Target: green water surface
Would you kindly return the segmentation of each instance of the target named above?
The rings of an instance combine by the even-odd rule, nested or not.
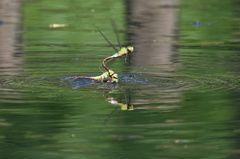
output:
[[[163,76],[155,75],[162,69],[156,68],[150,68],[156,73],[137,73],[140,68],[131,66],[131,61],[125,63],[125,58],[117,59],[110,67],[121,76],[122,82],[116,85],[100,84],[85,85],[77,82],[72,82],[72,78],[78,76],[94,76],[102,74],[98,68],[104,58],[111,55],[115,52],[98,32],[99,29],[106,35],[113,44],[117,46],[117,41],[110,20],[114,19],[116,23],[122,45],[133,43],[138,39],[127,40],[131,33],[127,24],[131,18],[127,13],[127,1],[99,0],[86,1],[82,0],[25,0],[22,5],[22,52],[24,60],[19,76],[1,76],[0,119],[0,159],[114,159],[118,158],[131,159],[173,159],[200,158],[209,159],[238,158],[240,150],[239,139],[239,86],[239,53],[240,19],[239,2],[232,0],[227,1],[215,0],[181,0],[178,6],[178,23],[177,42],[173,45],[177,47],[176,71],[170,76]],[[51,24],[63,24],[63,27],[50,27]]]

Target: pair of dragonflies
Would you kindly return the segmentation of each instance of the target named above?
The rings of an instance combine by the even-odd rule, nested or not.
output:
[[[111,83],[118,83],[118,75],[106,65],[106,62],[109,60],[119,58],[124,56],[128,56],[129,54],[133,52],[134,48],[132,46],[122,47],[119,38],[115,23],[112,19],[111,23],[114,30],[119,47],[119,49],[116,48],[108,39],[101,31],[98,31],[103,37],[110,45],[114,50],[117,53],[115,53],[111,56],[107,57],[104,59],[103,60],[99,68],[99,69],[102,73],[102,74],[98,76],[90,77],[82,76],[74,78],[73,80],[80,79],[84,79],[82,78],[89,79],[99,82],[106,83],[104,82]],[[104,69],[103,71],[101,68],[102,66]]]

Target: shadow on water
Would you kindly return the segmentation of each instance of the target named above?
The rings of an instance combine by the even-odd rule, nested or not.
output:
[[[239,128],[238,123],[239,105],[239,17],[239,3],[234,0],[227,1],[169,0],[141,0],[121,1],[95,0],[87,2],[80,0],[45,0],[37,1],[25,0],[22,6],[23,22],[22,52],[24,52],[24,61],[23,66],[19,67],[23,59],[11,53],[20,51],[13,47],[7,47],[6,42],[11,46],[16,46],[16,33],[6,33],[15,25],[15,21],[0,19],[0,35],[9,35],[9,40],[3,41],[5,50],[0,52],[0,56],[9,55],[11,60],[0,59],[1,63],[0,84],[1,88],[0,107],[0,153],[5,158],[17,159],[60,158],[66,159],[129,158],[145,159],[152,158],[185,158],[239,158]],[[116,84],[98,83],[88,79],[71,80],[78,76],[94,76],[99,74],[98,68],[104,58],[112,55],[113,51],[98,33],[97,29],[102,30],[113,44],[118,44],[108,19],[116,19],[120,40],[124,46],[130,44],[134,46],[135,50],[126,63],[123,59],[117,59],[110,67],[119,74],[120,82]],[[13,19],[20,18],[14,14]]]

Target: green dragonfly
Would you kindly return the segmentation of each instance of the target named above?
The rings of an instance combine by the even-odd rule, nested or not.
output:
[[[119,50],[108,40],[104,34],[100,31],[99,32],[104,38],[112,47],[117,53],[113,54],[113,55],[108,57],[103,60],[101,65],[100,64],[99,70],[103,73],[99,76],[91,77],[81,76],[83,77],[77,77],[72,80],[74,80],[84,78],[91,79],[100,82],[117,83],[118,83],[118,75],[113,71],[106,65],[106,61],[110,60],[111,59],[119,58],[126,55],[126,56],[132,52],[133,52],[134,48],[131,46],[125,47],[121,47],[121,46],[118,35],[116,28],[115,22],[112,19],[112,25],[114,29],[115,34],[120,48]],[[105,69],[103,72],[100,68],[101,66]]]
[[[102,75],[92,77],[82,76],[71,79],[74,80],[78,79],[82,79],[86,78],[84,79],[89,79],[97,81],[103,83],[118,83],[119,79],[118,81],[118,75],[113,71],[109,69],[109,70],[101,74]]]
[[[111,20],[111,23],[115,33],[119,48],[118,50],[108,39],[101,31],[98,31],[110,45],[114,50],[117,53],[115,53],[111,56],[107,57],[102,61],[102,65],[99,66],[103,66],[105,69],[104,65],[108,60],[122,57],[123,56],[127,56],[134,51],[134,47],[131,46],[123,47],[121,45],[118,34],[117,29],[115,22],[116,21]]]

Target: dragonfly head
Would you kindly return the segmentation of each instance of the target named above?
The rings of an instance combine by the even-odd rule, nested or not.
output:
[[[111,77],[111,81],[108,82],[114,83],[118,83],[119,79],[118,81],[118,74],[115,73],[111,70],[107,71],[109,72],[109,76]]]
[[[127,49],[128,53],[130,53],[134,51],[134,48],[132,46],[128,46]]]
[[[118,83],[119,79],[118,81],[118,76],[115,72],[115,74],[113,74],[112,78],[112,82],[110,83]]]

